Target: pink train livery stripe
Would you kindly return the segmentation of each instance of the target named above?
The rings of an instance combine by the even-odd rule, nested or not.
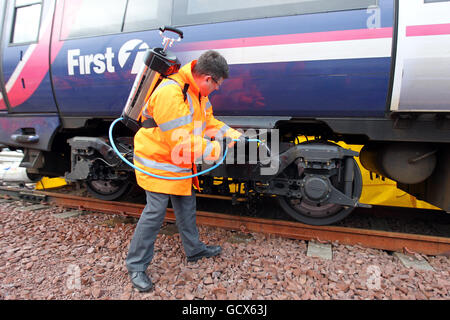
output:
[[[176,51],[186,51],[216,49],[234,48],[289,44],[302,43],[327,42],[334,41],[359,40],[368,39],[392,38],[393,28],[391,27],[385,27],[387,28],[367,29],[363,29],[336,31],[319,32],[295,34],[291,34],[244,38],[221,40],[206,41],[191,43],[183,43],[177,46]]]
[[[434,24],[430,25],[425,25],[407,26],[406,31],[406,37],[423,36],[444,35],[450,35],[450,24]]]

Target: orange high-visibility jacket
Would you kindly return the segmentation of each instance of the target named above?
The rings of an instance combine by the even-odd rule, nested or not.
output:
[[[205,139],[205,134],[212,138],[220,136],[238,139],[242,134],[231,128],[224,123],[214,118],[211,104],[207,97],[201,97],[197,86],[192,75],[192,68],[197,64],[195,60],[181,68],[179,72],[162,81],[151,96],[144,107],[143,114],[144,118],[152,118],[158,127],[142,128],[136,133],[134,140],[134,164],[144,170],[157,175],[172,177],[190,176],[196,163],[201,159],[216,160],[222,155],[220,142]],[[151,177],[135,169],[137,182],[143,189],[154,192],[178,195],[191,195],[193,182],[198,187],[198,179],[169,180]],[[189,84],[186,99],[184,98],[183,91],[185,84]]]

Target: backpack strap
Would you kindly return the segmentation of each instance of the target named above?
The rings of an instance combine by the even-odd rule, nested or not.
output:
[[[184,87],[182,91],[184,97],[184,101],[186,101],[187,97],[187,92],[189,88],[189,84],[187,82],[186,84],[185,82]]]
[[[153,117],[148,114],[147,109],[150,99],[149,99],[144,107],[143,112],[142,110],[142,115],[146,117],[147,119],[142,122],[142,127],[147,128],[149,128],[158,127],[157,123],[154,121]],[[185,83],[183,88],[182,89],[183,96],[185,102],[187,98],[190,106],[191,115],[192,113],[193,115],[193,108],[191,98],[189,97],[188,96],[187,92],[189,88],[189,84]],[[181,85],[176,81],[174,79],[168,78],[168,81],[165,82],[159,85],[152,94],[153,94],[158,90],[168,85],[175,84],[177,84],[181,89]]]

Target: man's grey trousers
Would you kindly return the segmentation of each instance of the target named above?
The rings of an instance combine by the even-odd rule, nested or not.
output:
[[[196,200],[195,191],[192,190],[192,196],[181,196],[158,193],[146,191],[147,204],[144,209],[138,222],[132,239],[129,247],[129,251],[126,260],[126,264],[128,271],[132,272],[137,271],[145,271],[152,260],[154,253],[154,245],[156,238],[164,219],[169,199],[170,197],[176,220],[176,224],[180,234],[186,256],[192,256],[206,249],[206,245],[199,240],[199,236],[198,229],[196,225]]]

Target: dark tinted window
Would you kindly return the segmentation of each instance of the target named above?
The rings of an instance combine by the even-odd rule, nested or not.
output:
[[[66,0],[64,3],[64,23],[68,23],[72,22],[70,26],[67,26],[70,30],[68,38],[71,38],[104,34],[108,34],[121,32],[123,19],[127,1],[125,0],[94,0],[76,1]]]
[[[129,31],[144,30],[155,29],[160,27],[163,25],[170,25],[170,19],[172,7],[172,1],[164,0],[165,1],[157,0],[128,0],[128,3],[123,30],[125,32]]]
[[[63,30],[70,30],[68,34],[68,38],[74,38],[90,36],[94,36],[124,32],[155,29],[163,25],[169,25],[172,7],[172,1],[168,0],[85,0],[81,1],[65,0],[64,7],[64,11]]]
[[[39,28],[41,13],[41,1],[31,0],[15,0],[14,17],[14,24],[12,30],[11,40],[10,42],[15,44],[20,43],[26,43],[33,42],[37,41],[39,32]]]
[[[371,5],[377,4],[377,0],[244,0],[232,0],[220,1],[198,0],[174,0],[174,8],[173,25],[186,25],[225,21],[251,19],[277,16],[301,14],[332,11],[336,11],[354,9],[363,9],[367,8]]]

